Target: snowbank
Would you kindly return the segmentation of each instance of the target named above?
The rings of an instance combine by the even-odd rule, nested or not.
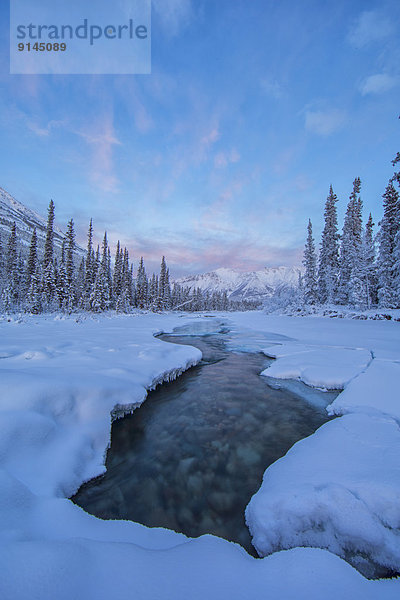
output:
[[[253,543],[260,555],[264,556],[279,549],[300,546],[315,546],[327,549],[359,566],[365,558],[396,571],[400,570],[400,444],[400,431],[394,420],[367,416],[362,414],[348,416],[328,422],[313,435],[297,443],[285,456],[266,470],[260,491],[253,497],[246,510],[246,520],[253,538]]]
[[[315,347],[292,343],[263,349],[264,354],[277,360],[260,374],[272,377],[286,379],[298,379],[310,386],[323,389],[343,389],[347,383],[367,367],[371,360],[371,353],[364,349],[357,349],[326,347],[321,346]]]
[[[38,318],[22,323],[1,324],[0,352],[1,360],[0,397],[2,398],[0,416],[0,464],[36,493],[68,497],[85,481],[104,472],[104,453],[109,443],[111,412],[123,408],[128,410],[143,403],[148,390],[163,381],[172,379],[201,359],[201,351],[189,346],[169,345],[155,338],[152,332],[160,330],[160,323],[168,327],[168,318],[160,321],[150,314],[137,317],[118,317],[77,323],[72,319],[61,320]]]
[[[332,415],[340,415],[357,412],[375,414],[382,413],[393,417],[400,422],[400,393],[399,389],[400,381],[400,363],[376,359],[371,364],[369,368],[350,383],[346,388],[328,408],[328,413]]]

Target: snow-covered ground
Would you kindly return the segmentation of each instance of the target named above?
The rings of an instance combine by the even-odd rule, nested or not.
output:
[[[109,439],[112,410],[139,405],[154,384],[175,376],[201,359],[197,348],[167,344],[153,337],[154,332],[184,326],[189,332],[196,322],[203,333],[220,328],[221,320],[175,315],[136,315],[82,320],[35,317],[17,321],[0,320],[0,597],[5,600],[33,599],[110,598],[170,599],[333,598],[393,599],[400,596],[400,580],[369,581],[335,554],[355,555],[361,550],[379,562],[399,568],[400,487],[398,409],[396,382],[400,359],[400,324],[386,321],[342,321],[313,318],[269,317],[260,313],[234,313],[220,319],[248,332],[248,346],[279,356],[265,375],[301,378],[320,387],[345,387],[331,407],[332,413],[346,415],[324,425],[317,433],[295,445],[285,456],[267,470],[263,484],[247,508],[247,518],[258,550],[265,555],[278,548],[291,548],[256,560],[236,545],[208,535],[192,541],[181,534],[122,521],[102,521],[86,513],[67,499],[83,481],[104,471],[103,460]],[[295,547],[304,545],[320,546],[331,550]],[[328,370],[325,361],[335,361]]]

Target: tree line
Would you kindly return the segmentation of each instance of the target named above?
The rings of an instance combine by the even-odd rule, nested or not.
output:
[[[81,258],[75,241],[74,221],[69,221],[58,257],[54,241],[55,206],[51,199],[49,206],[44,249],[42,253],[38,247],[37,231],[33,228],[28,253],[18,238],[16,223],[13,223],[7,243],[3,245],[0,237],[0,310],[5,313],[22,311],[35,314],[58,311],[71,312],[80,310],[99,313],[109,310],[129,312],[135,309],[144,309],[156,312],[179,309],[189,311],[212,310],[241,310],[254,309],[257,304],[250,301],[234,302],[229,300],[226,292],[210,292],[170,283],[169,270],[163,255],[159,274],[147,275],[142,256],[135,274],[128,251],[117,242],[114,259],[112,260],[106,231],[101,245],[94,249],[92,219],[89,224],[86,254]]]
[[[307,305],[328,304],[346,305],[361,309],[366,309],[376,306],[380,308],[400,308],[400,203],[399,199],[400,171],[395,171],[388,183],[383,196],[383,216],[377,233],[374,237],[374,223],[371,213],[363,227],[363,204],[360,196],[361,180],[357,177],[353,183],[353,189],[348,202],[342,231],[339,235],[336,204],[337,198],[331,185],[325,206],[324,225],[318,258],[316,251],[311,220],[308,224],[303,264],[305,269],[301,282],[301,292],[303,303]],[[391,163],[395,168],[400,165],[400,152]]]

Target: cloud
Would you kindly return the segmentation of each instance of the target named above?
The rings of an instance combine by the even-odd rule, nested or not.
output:
[[[118,180],[114,172],[114,165],[113,156],[114,146],[121,144],[114,131],[113,118],[112,112],[107,112],[101,116],[89,126],[84,129],[74,132],[85,140],[92,150],[91,163],[89,174],[92,181],[97,187],[106,192],[114,192],[118,191]]]
[[[362,95],[373,94],[377,94],[384,93],[390,90],[398,84],[398,78],[389,75],[384,73],[369,76],[363,81],[360,87],[360,91]]]
[[[307,110],[305,114],[305,128],[310,131],[318,135],[327,136],[341,128],[345,121],[345,115],[343,111],[336,109],[332,109],[328,110],[319,110],[313,111]]]
[[[170,237],[168,231],[158,230],[151,240],[137,235],[131,246],[127,245],[136,267],[138,257],[144,256],[146,270],[151,273],[153,269],[158,271],[161,257],[165,252],[167,238],[168,244],[168,249],[166,257],[167,263],[171,271],[172,277],[208,272],[220,267],[232,268],[245,271],[260,270],[267,266],[274,267],[283,265],[290,266],[300,266],[304,247],[283,248],[264,242],[255,242],[244,236],[227,239],[217,239],[208,233],[202,238],[198,238],[194,247],[192,236],[178,235]]]
[[[152,3],[153,13],[157,18],[161,25],[163,30],[171,37],[175,36],[192,21],[193,15],[193,8],[191,0],[153,0]]]
[[[207,149],[219,139],[219,131],[217,127],[214,127],[204,135],[201,140],[200,143],[202,147]]]
[[[394,31],[393,23],[389,19],[389,18],[377,11],[363,11],[360,15],[349,31],[347,38],[351,45],[360,48],[364,47],[371,43],[383,40],[391,35]]]
[[[27,123],[27,127],[34,133],[40,137],[46,137],[50,135],[52,129],[63,126],[65,121],[61,121],[53,120],[49,121],[45,127],[42,127],[36,123],[32,121],[28,120]]]
[[[215,155],[214,160],[214,166],[217,168],[223,168],[227,166],[231,163],[237,163],[240,159],[240,155],[234,147],[230,152],[220,152]]]
[[[272,98],[277,100],[283,98],[285,94],[284,88],[279,84],[277,80],[273,79],[262,79],[260,83],[261,87],[265,94]]]

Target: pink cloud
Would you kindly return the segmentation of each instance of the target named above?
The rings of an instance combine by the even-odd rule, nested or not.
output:
[[[93,122],[87,127],[74,133],[83,138],[90,147],[91,151],[90,168],[89,175],[91,180],[97,187],[106,192],[116,192],[118,189],[118,179],[114,171],[114,164],[113,157],[114,147],[121,144],[116,135],[114,130],[113,117],[113,113],[108,111]]]
[[[217,168],[222,168],[226,167],[229,163],[237,163],[240,159],[240,155],[236,149],[233,149],[229,152],[220,152],[215,155],[214,160],[214,166]]]

